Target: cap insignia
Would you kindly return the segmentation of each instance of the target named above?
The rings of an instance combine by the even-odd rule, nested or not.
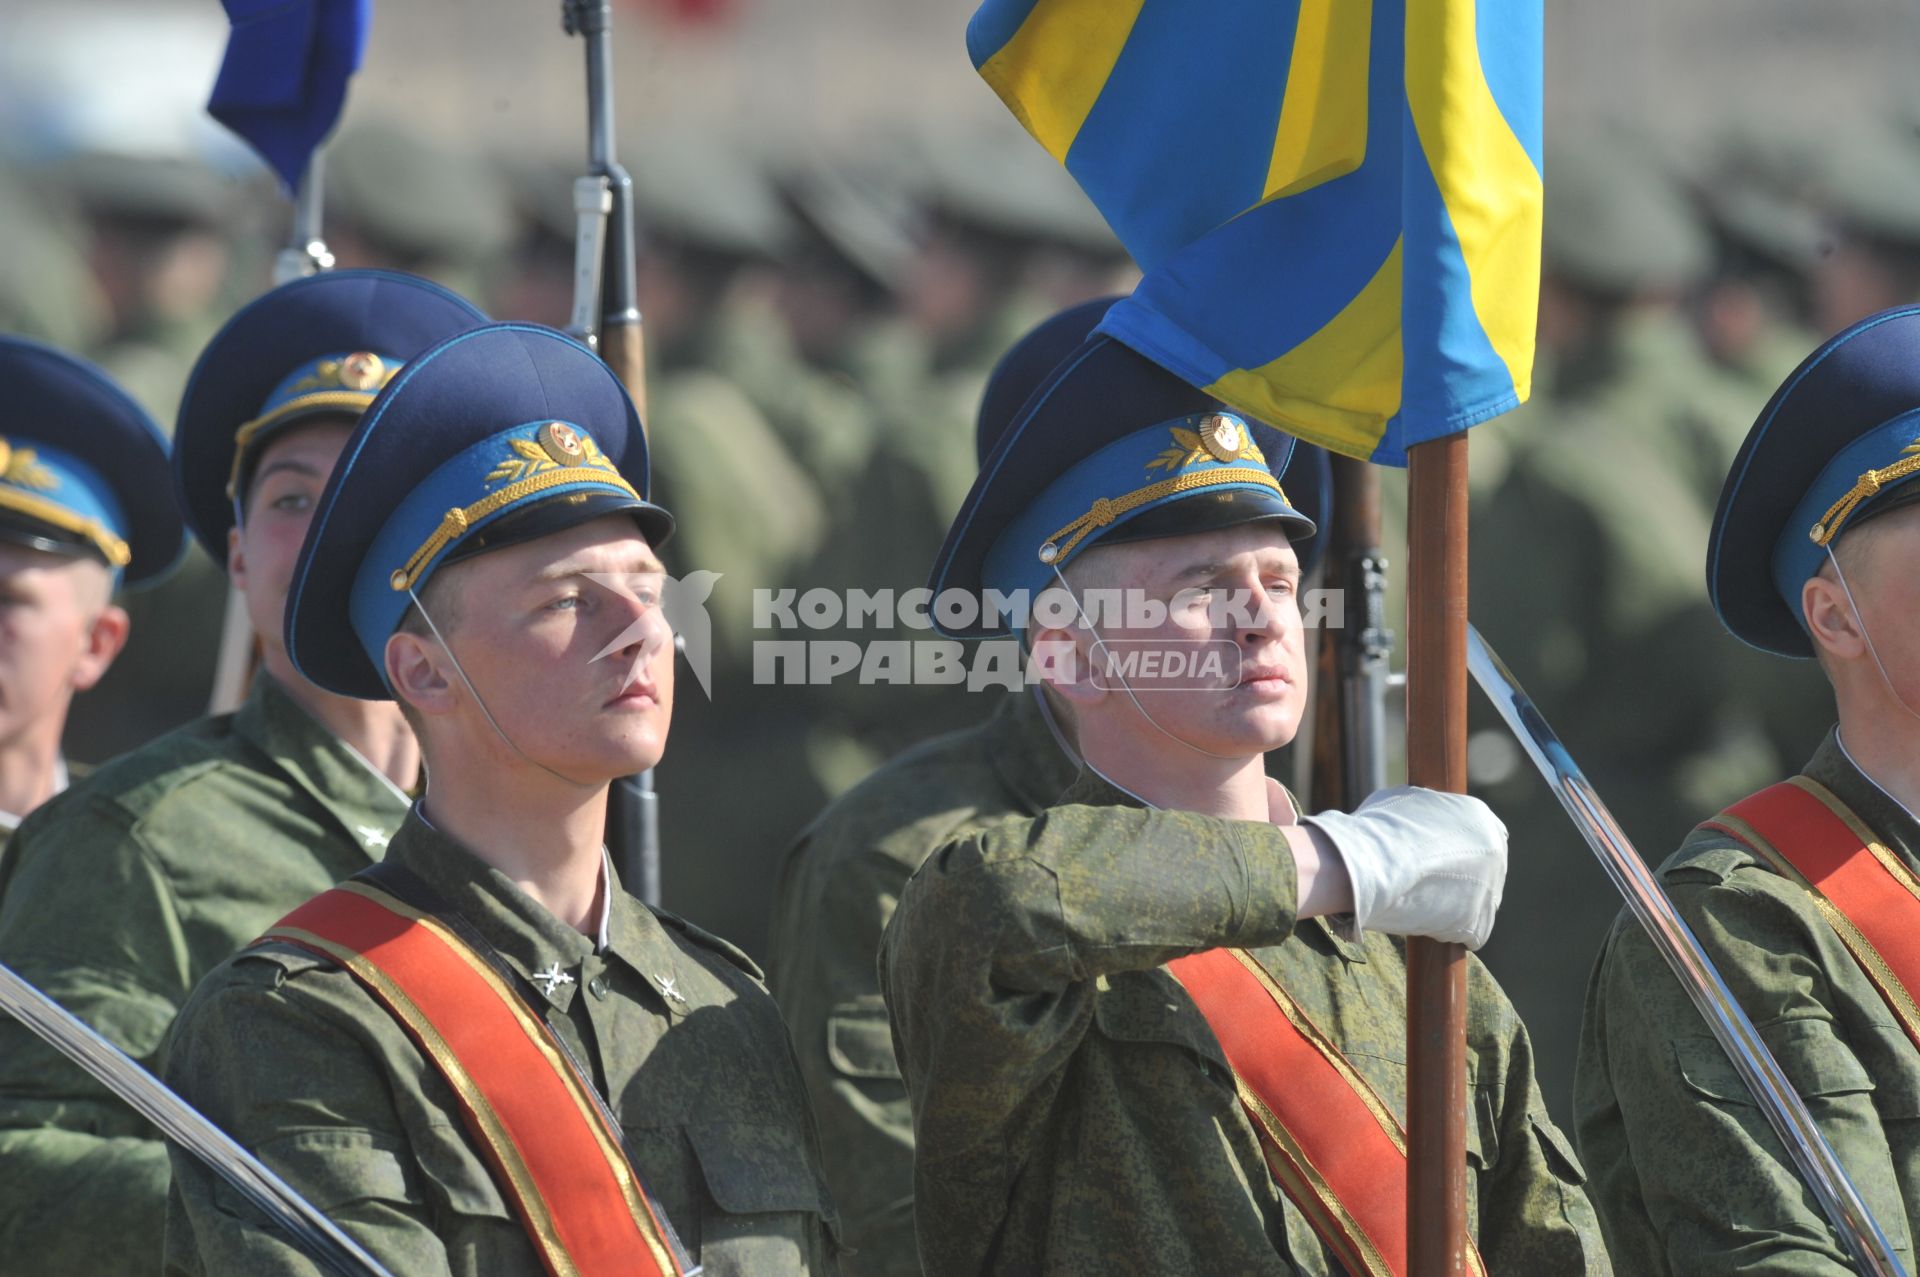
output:
[[[536,440],[516,439],[509,442],[513,453],[499,462],[486,476],[486,483],[517,482],[545,471],[578,466],[597,468],[618,476],[618,469],[599,449],[592,438],[561,422],[551,422],[541,428]]]
[[[1147,471],[1163,470],[1173,474],[1209,459],[1223,463],[1241,460],[1265,464],[1264,457],[1242,420],[1232,414],[1212,413],[1200,418],[1194,430],[1179,426],[1169,427],[1174,446],[1164,449],[1147,463]]]
[[[5,438],[0,438],[0,480],[20,486],[41,491],[52,490],[60,485],[57,476],[38,461],[37,454],[34,449],[13,447]]]

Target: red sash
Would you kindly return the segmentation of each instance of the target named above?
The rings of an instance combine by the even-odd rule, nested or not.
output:
[[[297,945],[344,967],[397,1019],[457,1095],[462,1116],[552,1277],[612,1277],[617,1274],[677,1277],[682,1272],[623,1151],[620,1140],[547,1026],[493,968],[444,924],[369,884],[351,880],[307,902],[272,927],[263,938]]]
[[[1920,1047],[1920,1008],[1914,996],[1920,982],[1920,878],[1831,791],[1808,777],[1798,776],[1772,786],[1728,808],[1704,826],[1728,834],[1761,856],[1776,872],[1802,885],[1916,1045]]]
[[[1407,1225],[1407,1156],[1404,1130],[1390,1108],[1256,960],[1241,949],[1219,949],[1192,955],[1167,964],[1211,1026],[1234,1073],[1237,1093],[1255,1129],[1274,1179],[1343,1266],[1357,1277],[1403,1277],[1409,1271]],[[1470,1243],[1466,1271],[1484,1277],[1484,1262]]]

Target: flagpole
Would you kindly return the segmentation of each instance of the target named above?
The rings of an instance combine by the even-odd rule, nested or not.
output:
[[[1466,789],[1467,599],[1467,434],[1461,432],[1409,448],[1409,520],[1407,739],[1409,781],[1413,784],[1458,793]],[[1461,1277],[1466,1251],[1466,951],[1461,945],[1410,937],[1406,947],[1408,1019],[1408,1251],[1412,1277]]]

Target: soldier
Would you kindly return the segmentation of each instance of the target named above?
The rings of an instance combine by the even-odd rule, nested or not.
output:
[[[769,959],[770,983],[793,1035],[821,1131],[825,1163],[849,1252],[842,1268],[850,1274],[918,1274],[912,1213],[912,1120],[874,970],[880,937],[908,878],[937,847],[1011,815],[1037,817],[1073,780],[1078,767],[1036,684],[1002,698],[988,719],[923,743],[886,764],[823,811],[790,849],[776,890]],[[983,396],[975,434],[979,458],[984,459],[1033,389],[1089,335],[1115,300],[1108,296],[1069,309],[1038,326],[1001,358]],[[1316,498],[1324,498],[1324,453],[1302,445],[1286,473],[1299,505],[1318,515],[1322,500],[1303,500],[1302,479]]]
[[[436,339],[485,320],[466,301],[422,280],[383,272],[340,271],[284,285],[238,312],[200,357],[176,430],[172,472],[179,507],[203,547],[224,557],[260,644],[260,670],[240,711],[190,724],[108,764],[22,824],[0,875],[0,958],[139,1061],[151,1065],[178,1010],[201,975],[292,905],[377,858],[402,819],[418,770],[418,749],[395,707],[336,696],[301,678],[287,659],[279,628],[296,551],[354,419],[402,362]],[[161,1249],[167,1164],[159,1134],[123,1103],[11,1021],[0,1026],[0,1254],[31,1255],[47,1272],[151,1272]],[[139,473],[150,492],[159,458]]]
[[[882,985],[914,1114],[916,1224],[926,1272],[1327,1274],[1383,1271],[1381,1257],[1404,1253],[1404,967],[1392,934],[1430,934],[1480,945],[1490,930],[1506,859],[1504,829],[1477,800],[1407,788],[1374,795],[1358,812],[1300,818],[1289,793],[1262,773],[1264,752],[1291,739],[1305,705],[1305,672],[1293,538],[1312,532],[1272,476],[1288,437],[1239,418],[1110,339],[1092,337],[1032,395],[993,451],[936,564],[932,589],[1065,594],[1031,610],[1031,647],[1086,765],[1073,785],[1038,819],[1011,819],[940,846],[908,884],[882,942]],[[1544,1111],[1524,1030],[1490,977],[1475,963],[1470,1000],[1469,1220],[1491,1272],[1607,1272],[1576,1161]],[[1112,653],[1140,647],[1232,654],[1233,674],[1183,690],[1146,684]],[[1116,618],[1112,601],[1125,585],[1140,619]],[[986,621],[953,636],[984,637],[997,629]]]
[[[1894,1247],[1911,1267],[1920,1212],[1913,1096],[1920,1093],[1920,1023],[1913,1011],[1920,973],[1911,963],[1920,807],[1920,654],[1914,646],[1911,552],[1920,546],[1920,425],[1920,307],[1872,316],[1828,342],[1800,365],[1760,414],[1726,481],[1708,545],[1707,580],[1716,615],[1735,636],[1765,653],[1816,659],[1831,685],[1839,722],[1799,775],[1733,805],[1692,832],[1660,869],[1668,893],[1795,1085]],[[1847,1252],[1796,1173],[1794,1163],[1647,937],[1624,915],[1607,938],[1589,986],[1576,1082],[1576,1129],[1608,1241],[1623,1271],[1648,1274],[1747,1271],[1836,1274],[1854,1271]]]
[[[129,639],[128,614],[112,602],[117,584],[144,584],[164,575],[179,559],[185,536],[168,494],[152,484],[165,459],[165,439],[147,414],[98,369],[35,341],[0,336],[0,859],[21,818],[68,785],[62,738],[72,698],[96,685]]]
[[[831,1270],[828,1217],[809,1116],[784,1029],[751,961],[725,943],[623,892],[602,843],[609,780],[654,766],[668,737],[674,646],[659,606],[665,573],[655,553],[673,520],[647,498],[647,448],[639,419],[617,381],[589,351],[550,329],[503,323],[452,339],[421,356],[368,412],[318,513],[291,587],[286,642],[297,669],[336,695],[400,698],[421,739],[430,783],[379,866],[304,905],[203,981],[173,1032],[165,1072],[182,1094],[282,1174],[397,1273],[501,1274],[588,1271],[779,1275]],[[312,1266],[256,1212],[233,1203],[204,1166],[177,1159],[168,1230],[169,1272],[306,1273]]]

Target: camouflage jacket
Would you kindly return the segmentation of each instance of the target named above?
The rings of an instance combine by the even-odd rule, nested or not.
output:
[[[1610,1245],[1624,1272],[1653,1275],[1744,1271],[1834,1275],[1855,1271],[1783,1147],[1682,988],[1636,923],[1623,913],[1604,944],[1588,990],[1575,1088],[1575,1128]],[[1811,897],[1724,834],[1696,829],[1659,871],[1668,893],[1799,1091],[1889,1239],[1912,1270],[1920,1188],[1920,1055]],[[1920,866],[1920,824],[1854,766],[1831,734],[1803,770],[1846,802],[1909,865]]]
[[[883,767],[829,806],[802,834],[787,857],[776,894],[769,963],[770,984],[792,1033],[821,1133],[826,1171],[843,1223],[845,1273],[901,1276],[919,1273],[912,1209],[913,1132],[906,1090],[900,1079],[875,967],[882,932],[909,877],[936,847],[1010,815],[1035,816],[1073,779],[1073,766],[1058,747],[1031,692],[1007,695],[988,721],[919,745]]]
[[[1399,943],[1371,933],[1352,941],[1323,921],[1295,922],[1296,874],[1282,831],[1266,824],[1139,808],[1105,781],[1085,775],[1044,816],[1005,823],[939,849],[909,884],[883,943],[883,983],[915,1117],[917,1210],[921,1256],[929,1274],[1000,1272],[1079,1277],[1123,1272],[1335,1275],[1343,1271],[1273,1181],[1211,1028],[1161,964],[1187,953],[1228,945],[1249,948],[1397,1113],[1405,1114],[1405,976]],[[1467,1065],[1474,1102],[1468,1128],[1469,1224],[1493,1273],[1521,1276],[1610,1272],[1575,1157],[1544,1109],[1524,1028],[1484,967],[1471,966]]]
[[[406,797],[262,674],[237,713],[192,723],[112,762],[31,813],[12,837],[0,872],[0,958],[136,1060],[153,1068],[165,1033],[197,981],[225,957],[299,902],[370,863],[405,816]],[[67,1274],[152,1273],[160,1261],[168,1169],[166,1150],[157,1132],[120,1100],[13,1021],[0,1014],[0,1256],[34,1256],[34,1270]]]
[[[603,945],[555,918],[503,876],[414,814],[394,838],[387,859],[413,871],[496,949],[609,1103],[636,1171],[708,1277],[773,1277],[834,1271],[827,1201],[805,1098],[782,1022],[751,961],[728,944],[614,890]],[[209,974],[181,1013],[165,1054],[166,1080],[340,1224],[393,1272],[411,1277],[533,1277],[545,1268],[462,1121],[455,1092],[404,1029],[350,974],[302,949],[270,943],[243,951]],[[312,1274],[321,1270],[192,1156],[175,1149],[166,1234],[167,1273]],[[558,969],[567,982],[536,983],[534,973]]]

